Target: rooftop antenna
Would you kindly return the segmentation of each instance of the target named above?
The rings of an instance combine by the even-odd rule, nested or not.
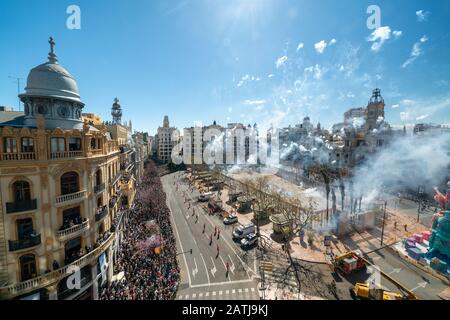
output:
[[[18,99],[18,107],[20,112],[21,110],[21,103],[19,95],[20,95],[20,84],[21,80],[25,80],[22,78],[15,77],[9,76],[7,77],[14,80],[15,80],[16,84],[17,82]]]

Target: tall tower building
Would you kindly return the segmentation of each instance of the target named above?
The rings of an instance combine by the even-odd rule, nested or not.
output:
[[[373,129],[378,127],[379,121],[384,121],[385,113],[384,111],[385,105],[383,97],[381,95],[381,90],[377,88],[373,90],[372,96],[369,101],[367,108],[366,121],[366,128],[369,132]]]
[[[111,114],[113,118],[113,124],[121,124],[122,118],[122,111],[118,98],[115,98],[114,101]]]

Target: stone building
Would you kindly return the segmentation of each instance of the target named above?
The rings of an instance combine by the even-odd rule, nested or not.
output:
[[[32,69],[28,76],[25,92],[19,96],[24,105],[24,112],[0,112],[0,299],[97,299],[100,287],[113,279],[113,246],[119,239],[115,233],[118,219],[121,215],[122,194],[129,191],[129,183],[122,178],[121,163],[121,151],[117,140],[113,139],[104,124],[94,126],[82,121],[82,111],[85,106],[80,97],[76,81],[58,62],[54,49],[54,40],[50,38],[50,50],[48,61]],[[128,194],[129,202],[133,194]]]
[[[168,116],[165,116],[163,122],[163,126],[158,128],[157,135],[157,156],[158,160],[164,163],[171,162],[171,156],[172,150],[176,143],[177,142],[172,140],[172,135],[176,128],[170,126],[169,120]]]

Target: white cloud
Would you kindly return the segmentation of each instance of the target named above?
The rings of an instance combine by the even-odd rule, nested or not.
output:
[[[336,44],[337,42],[338,41],[334,38],[332,39],[331,40],[329,43],[330,46]]]
[[[266,77],[271,78],[272,78],[276,75],[273,74],[270,74]]]
[[[405,121],[409,119],[409,116],[410,118],[409,112],[400,112],[400,117],[402,121]]]
[[[256,111],[260,111],[264,109],[264,105],[258,105],[254,108],[255,110]]]
[[[422,10],[418,10],[417,12],[416,10],[416,15],[417,19],[419,22],[423,22],[426,21],[429,14],[429,12],[427,11]]]
[[[389,26],[383,26],[385,27],[380,27],[374,30],[371,35],[367,37],[367,41],[372,42],[371,50],[377,52],[380,50],[385,41],[390,40],[391,30]]]
[[[283,56],[279,58],[278,58],[276,62],[276,67],[279,68],[283,65],[285,64],[288,59],[288,57],[287,56]]]
[[[393,107],[391,108],[395,109],[400,107],[400,105],[398,104],[396,104],[391,106]]]
[[[413,46],[411,53],[408,59],[403,63],[401,67],[404,68],[405,68],[415,61],[415,60],[423,54],[422,44],[428,41],[427,35],[426,37],[425,35],[420,38],[419,42],[416,42]]]
[[[321,79],[325,71],[325,68],[320,68],[322,67],[318,64],[314,65],[316,66],[311,66],[304,69],[304,72],[307,73],[312,73],[314,78],[314,79],[319,80]]]
[[[408,99],[404,99],[400,101],[400,103],[401,105],[410,106],[414,105],[416,102],[414,100]]]
[[[265,100],[245,100],[243,103],[246,105],[254,105],[258,106],[259,105],[263,105],[267,103],[267,101]]]
[[[319,41],[321,42],[315,43],[315,45],[314,46],[316,51],[320,54],[322,54],[327,46],[327,43],[323,40]]]
[[[231,113],[233,109],[232,107],[229,107],[228,110],[229,113]]]
[[[297,52],[303,48],[304,48],[304,43],[302,42],[300,43],[299,43],[296,50]]]
[[[416,117],[416,121],[420,121],[425,119],[429,117],[431,115],[428,114],[424,114],[426,115],[422,115],[418,117]]]
[[[396,39],[400,37],[400,35],[401,37],[403,32],[399,30],[396,30],[392,32],[392,33]]]

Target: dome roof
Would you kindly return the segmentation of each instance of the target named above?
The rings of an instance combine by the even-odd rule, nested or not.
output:
[[[60,65],[58,64],[56,56],[54,52],[54,43],[52,37],[49,42],[51,46],[51,51],[49,54],[49,62],[40,65],[32,69],[29,74],[27,80],[27,85],[25,89],[25,96],[39,96],[60,98],[82,103],[80,99],[77,83],[70,73]]]

